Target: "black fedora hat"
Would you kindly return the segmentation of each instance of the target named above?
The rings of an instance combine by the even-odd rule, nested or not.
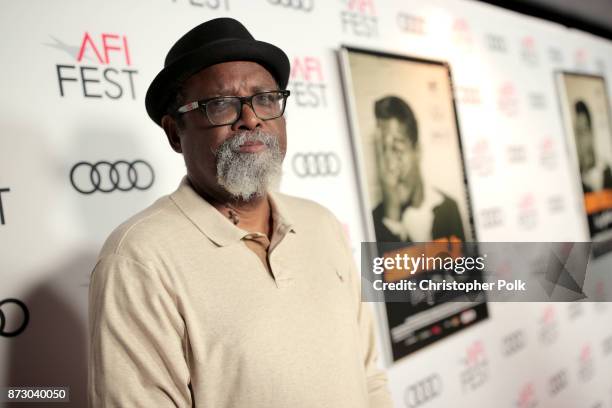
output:
[[[233,61],[251,61],[259,63],[267,69],[277,81],[281,89],[286,89],[290,70],[290,64],[287,56],[280,48],[268,43],[255,40],[246,28],[237,20],[230,18],[218,18],[200,24],[181,37],[170,49],[165,60],[164,67],[154,79],[148,89],[145,100],[145,104],[148,114],[154,122],[161,126],[161,119],[164,115],[168,104],[175,94],[180,85],[191,76],[203,69],[218,63]]]

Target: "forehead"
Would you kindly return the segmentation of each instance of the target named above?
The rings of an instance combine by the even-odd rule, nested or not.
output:
[[[384,133],[385,132],[396,134],[401,133],[405,133],[407,129],[398,119],[394,118],[388,119],[378,119],[378,123]]]
[[[588,120],[588,117],[586,113],[584,112],[577,112],[576,115],[576,120]]]
[[[232,61],[213,65],[202,70],[190,77],[183,85],[184,93],[189,96],[203,96],[251,94],[259,91],[277,89],[277,85],[275,80],[271,73],[261,65],[257,63],[248,61]]]
[[[575,119],[575,126],[580,129],[589,130],[591,126],[590,125],[589,119],[586,114],[582,113],[577,113]]]

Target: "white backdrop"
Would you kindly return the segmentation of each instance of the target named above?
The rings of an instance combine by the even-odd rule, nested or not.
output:
[[[587,241],[588,235],[574,168],[569,163],[553,72],[557,69],[612,75],[612,42],[479,3],[463,0],[225,0],[58,1],[9,2],[0,6],[2,74],[0,78],[0,197],[4,222],[0,227],[0,299],[17,298],[26,304],[31,318],[26,330],[14,337],[0,336],[0,386],[70,385],[73,407],[85,406],[87,327],[87,288],[90,270],[103,241],[114,227],[161,195],[173,191],[184,172],[182,158],[171,151],[162,132],[145,114],[144,95],[172,43],[190,28],[212,17],[230,16],[241,20],[256,38],[276,44],[287,52],[293,65],[290,87],[292,93],[287,110],[289,145],[282,191],[313,199],[329,207],[345,225],[357,255],[364,236],[336,51],[341,44],[450,62],[477,233],[481,241]],[[605,304],[538,304],[490,304],[490,319],[408,357],[388,368],[392,393],[397,407],[472,407],[476,406],[612,408],[612,308]],[[80,194],[71,183],[70,171],[77,162],[114,162],[143,160],[153,168],[155,179],[150,189]],[[340,164],[338,175],[304,176],[297,164],[306,153],[330,153]],[[20,311],[11,303],[1,307],[8,333],[19,325]],[[597,266],[601,273],[610,271],[611,257],[602,257]],[[82,189],[87,188],[88,174],[72,181]],[[588,282],[611,294],[609,282]],[[147,179],[146,168],[138,167],[139,182]],[[125,171],[120,181],[129,185]]]

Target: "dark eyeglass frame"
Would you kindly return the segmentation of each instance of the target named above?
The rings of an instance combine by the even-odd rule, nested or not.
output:
[[[231,96],[219,96],[205,99],[188,103],[178,108],[176,112],[182,114],[201,108],[210,123],[216,126],[232,125],[238,121],[242,115],[242,109],[245,103],[250,106],[256,116],[260,119],[265,121],[275,119],[280,117],[284,114],[287,99],[290,94],[290,90],[275,90],[269,91],[259,92],[247,97]],[[231,122],[217,124],[210,118],[206,106],[212,101],[219,100],[222,99],[228,99],[239,100],[240,105],[236,119]],[[264,119],[260,117],[257,112],[252,103],[253,98],[265,94],[280,94],[283,98],[283,106],[280,115]]]

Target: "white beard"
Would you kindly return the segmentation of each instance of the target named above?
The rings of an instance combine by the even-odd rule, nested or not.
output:
[[[258,129],[252,132],[243,131],[222,143],[215,152],[217,172],[217,183],[238,200],[247,201],[253,198],[264,195],[270,189],[277,189],[280,182],[282,167],[282,155],[277,137]],[[249,141],[255,141],[262,142],[267,148],[260,152],[250,152],[244,153],[239,151],[241,145]]]

